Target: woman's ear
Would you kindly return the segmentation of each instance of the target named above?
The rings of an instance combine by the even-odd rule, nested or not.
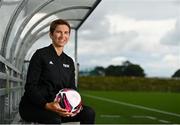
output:
[[[52,40],[52,34],[53,33],[49,32],[49,35]]]

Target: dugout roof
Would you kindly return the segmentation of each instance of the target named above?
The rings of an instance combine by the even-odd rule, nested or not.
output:
[[[14,60],[17,64],[19,64],[17,60],[19,59],[23,60],[28,50],[33,44],[35,42],[40,38],[46,34],[48,33],[50,22],[55,19],[60,18],[68,20],[73,30],[78,30],[87,18],[100,2],[102,0],[0,0],[0,16],[1,16],[5,17],[0,21],[4,21],[0,25],[1,25],[0,44],[0,51],[2,56],[9,59],[12,64]]]

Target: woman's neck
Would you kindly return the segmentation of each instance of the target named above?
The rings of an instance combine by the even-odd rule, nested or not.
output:
[[[53,45],[58,56],[60,56],[63,51],[63,47],[61,47],[55,46],[53,43]]]

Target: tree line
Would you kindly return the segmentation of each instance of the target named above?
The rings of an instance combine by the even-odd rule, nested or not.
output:
[[[106,68],[105,68],[101,66],[97,66],[93,69],[87,73],[87,72],[80,71],[80,75],[84,75],[97,76],[122,76],[139,77],[145,77],[146,75],[144,70],[140,65],[131,63],[130,61],[126,61],[121,64],[123,65],[111,65]],[[179,69],[170,77],[177,78],[175,77],[180,77],[180,69]]]

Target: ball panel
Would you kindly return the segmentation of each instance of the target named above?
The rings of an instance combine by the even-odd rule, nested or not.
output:
[[[71,105],[76,106],[81,102],[81,98],[78,92],[77,92],[73,90],[72,91],[70,90],[67,94],[66,92],[66,96],[69,101]]]
[[[81,111],[82,109],[82,103],[80,94],[75,90],[71,89],[63,89],[59,91],[56,96],[54,100],[54,101],[58,101],[61,107],[67,109],[67,111],[71,112],[75,115]]]

